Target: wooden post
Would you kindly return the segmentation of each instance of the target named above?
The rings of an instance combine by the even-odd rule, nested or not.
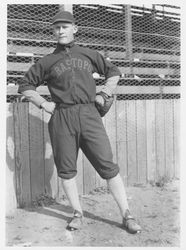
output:
[[[64,4],[59,6],[59,10],[64,11],[68,11],[72,13],[73,13],[73,5],[71,4]]]
[[[130,74],[133,75],[133,70],[132,63],[133,59],[132,42],[132,27],[131,10],[131,6],[129,5],[125,5],[125,31],[126,47],[126,60],[127,58],[130,62]]]

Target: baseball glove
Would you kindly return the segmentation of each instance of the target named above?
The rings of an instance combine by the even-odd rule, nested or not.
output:
[[[101,91],[97,93],[96,96],[99,95],[101,95],[103,97],[104,101],[104,105],[102,105],[95,101],[95,105],[101,117],[104,117],[108,111],[109,111],[111,106],[112,106],[114,99],[113,95],[111,96],[109,96],[105,93]]]

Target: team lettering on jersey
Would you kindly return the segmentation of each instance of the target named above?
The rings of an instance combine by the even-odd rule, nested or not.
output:
[[[72,69],[72,68],[76,68],[80,70],[89,71],[87,72],[92,73],[92,65],[86,60],[84,60],[80,58],[70,58],[72,59],[67,59],[62,62],[59,62],[54,68],[54,69],[58,76],[59,76],[65,72],[66,71],[68,71]]]

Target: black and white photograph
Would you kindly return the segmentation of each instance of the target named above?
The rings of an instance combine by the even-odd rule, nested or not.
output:
[[[177,247],[181,247],[180,186],[181,171],[180,154],[181,50],[181,8],[180,1],[149,2],[145,1],[95,2],[54,2],[28,3],[14,1],[6,4],[6,86],[6,120],[5,221],[5,247],[12,247]]]

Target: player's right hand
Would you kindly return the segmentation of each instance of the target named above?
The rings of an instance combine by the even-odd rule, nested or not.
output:
[[[50,102],[46,101],[42,103],[41,106],[47,113],[53,114],[55,109],[56,104],[54,102]]]

